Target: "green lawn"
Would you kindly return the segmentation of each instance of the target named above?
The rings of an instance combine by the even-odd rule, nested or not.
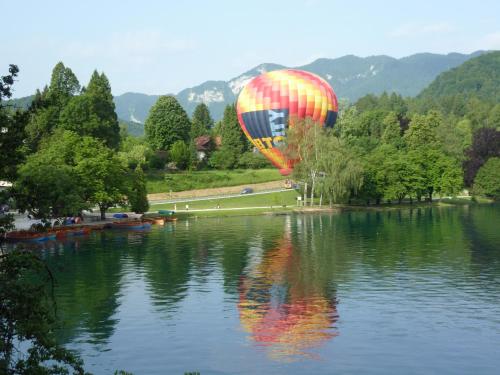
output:
[[[295,190],[291,190],[289,191],[279,192],[245,196],[246,195],[232,198],[191,201],[187,202],[177,203],[177,210],[184,210],[188,204],[190,210],[203,209],[211,209],[216,208],[218,204],[221,210],[227,208],[250,207],[268,207],[272,206],[281,207],[285,206],[290,207],[295,207],[298,194]],[[150,205],[150,211],[156,211],[160,209],[174,209],[174,204],[159,204],[157,205]]]
[[[153,193],[174,192],[187,190],[212,188],[232,186],[273,181],[283,179],[277,169],[259,169],[253,170],[249,169],[247,170],[233,170],[221,171],[217,170],[201,171],[185,172],[167,173],[163,171],[147,171],[146,177],[147,193]]]

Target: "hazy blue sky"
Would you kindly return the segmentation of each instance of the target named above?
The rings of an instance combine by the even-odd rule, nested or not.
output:
[[[319,57],[335,58],[348,54],[363,56],[384,54],[400,58],[418,52],[470,52],[481,49],[500,49],[500,0],[470,1],[427,1],[333,1],[323,0],[181,1],[104,1],[52,1],[0,0],[3,27],[0,74],[6,72],[8,63],[17,63],[21,71],[15,90],[15,97],[29,95],[49,81],[52,68],[60,60],[73,69],[82,84],[86,84],[93,69],[103,70],[110,79],[114,95],[129,91],[153,94],[172,93],[208,80],[227,80],[263,62],[274,62],[289,66],[303,65]]]

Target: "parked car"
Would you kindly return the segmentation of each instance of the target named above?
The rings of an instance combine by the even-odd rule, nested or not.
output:
[[[253,193],[253,189],[248,187],[246,188],[245,188],[239,193],[243,195],[244,194],[248,194]]]

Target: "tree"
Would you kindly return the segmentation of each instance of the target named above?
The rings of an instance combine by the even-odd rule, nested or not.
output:
[[[472,144],[470,148],[465,151],[466,159],[463,164],[464,172],[464,181],[466,186],[472,186],[476,175],[478,171],[490,157],[500,157],[500,131],[492,128],[482,128],[474,132]]]
[[[236,165],[241,154],[249,149],[249,143],[239,124],[235,104],[226,106],[220,126],[221,146],[220,150],[225,152],[226,155],[231,155],[227,161],[228,168],[234,168]],[[232,160],[232,164],[228,162]]]
[[[137,166],[134,173],[132,177],[131,186],[130,190],[128,194],[128,199],[131,210],[136,213],[144,213],[148,211],[149,205],[147,195],[146,185],[145,181],[144,174],[140,166]]]
[[[418,178],[414,186],[415,193],[419,201],[422,196],[427,195],[429,201],[432,201],[433,194],[436,192],[444,194],[455,194],[461,189],[463,175],[458,162],[447,156],[440,149],[424,148],[412,150],[408,153],[408,160],[416,169],[415,174]]]
[[[389,144],[394,146],[397,148],[401,148],[403,145],[403,141],[401,136],[401,132],[400,123],[395,112],[389,112],[383,120],[383,127],[384,129],[381,136],[381,142],[385,144]]]
[[[71,131],[83,136],[96,136],[99,132],[101,124],[100,120],[93,108],[93,100],[88,96],[82,93],[82,95],[74,97],[69,101],[60,114],[60,128],[62,129]]]
[[[150,149],[143,139],[141,138],[130,136],[121,137],[120,148],[118,155],[120,158],[129,169],[134,170],[139,166],[143,169],[147,166],[147,160],[151,157],[152,153]]]
[[[392,200],[397,199],[400,204],[404,198],[408,196],[411,198],[418,196],[418,191],[423,190],[422,181],[422,176],[419,175],[417,166],[410,160],[405,152],[399,150],[394,153],[387,154],[379,171],[379,178],[384,180],[384,185],[383,194],[385,199]]]
[[[93,109],[100,122],[99,133],[92,135],[95,137],[103,140],[108,147],[115,148],[118,146],[120,140],[119,133],[120,130],[114,102],[110,84],[108,79],[104,73],[98,74],[98,72],[94,71],[87,87],[83,95],[90,97],[93,105]]]
[[[9,74],[0,77],[0,102],[5,98],[10,98],[12,95],[12,86],[14,82],[15,77],[17,77],[19,70],[17,66],[18,65],[10,64],[8,69],[9,73]]]
[[[89,206],[85,200],[78,176],[72,167],[62,163],[60,160],[54,160],[42,152],[29,156],[27,161],[20,169],[18,178],[14,185],[14,189],[17,205],[20,210],[27,211],[36,218],[47,220],[53,218],[59,218],[76,215],[84,209],[89,208]]]
[[[70,68],[64,66],[63,62],[59,62],[52,71],[51,80],[48,91],[48,98],[51,102],[52,105],[55,105],[62,109],[70,98],[78,94],[81,88],[77,78]]]
[[[316,146],[320,144],[320,138],[323,133],[323,129],[321,125],[308,118],[294,122],[294,127],[290,127],[287,131],[286,143],[283,147],[283,154],[286,159],[295,161],[293,176],[297,179],[311,185],[311,206],[313,202],[313,195],[315,191],[315,183],[317,179],[319,170],[318,169],[319,165],[320,149]],[[307,185],[303,194],[307,197]]]
[[[265,168],[269,168],[273,166],[266,157],[262,153],[258,152],[247,151],[240,156],[238,163],[238,167],[243,168],[254,169]]]
[[[217,169],[229,169],[236,165],[237,161],[235,153],[234,153],[228,149],[224,149],[220,148],[222,149],[216,151],[211,154],[209,161],[209,165]]]
[[[92,207],[96,205],[100,208],[102,218],[104,219],[106,210],[116,204],[124,203],[126,199],[128,180],[128,171],[114,152],[93,137],[82,137],[72,131],[57,131],[53,136],[43,142],[39,151],[29,156],[25,164],[20,168],[19,177],[14,186],[16,196],[20,209],[27,210],[37,217],[42,218],[58,217],[78,214],[82,209]]]
[[[153,150],[168,150],[175,142],[180,140],[185,142],[188,141],[189,133],[191,126],[190,121],[186,113],[175,97],[171,96],[161,96],[151,108],[145,123],[145,129],[146,137]]]
[[[60,114],[60,127],[67,130],[71,130],[83,136],[91,136],[102,140],[108,147],[115,148],[118,146],[120,138],[119,134],[120,130],[114,104],[108,79],[103,72],[100,76],[95,70],[88,86],[82,95],[71,98]]]
[[[284,153],[288,159],[296,161],[293,173],[295,178],[311,185],[311,206],[313,201],[313,193],[317,192],[322,197],[328,198],[332,202],[340,202],[349,198],[351,194],[357,192],[361,187],[363,179],[362,165],[344,141],[334,136],[332,132],[328,131],[318,124],[309,119],[296,122],[288,131],[287,142]]]
[[[24,140],[25,138],[25,126],[28,120],[28,117],[26,113],[19,110],[13,113],[5,109],[1,104],[1,99],[0,101],[0,153],[1,157],[0,168],[0,180],[7,180],[11,181],[15,178],[18,165],[24,160],[25,152]]]
[[[204,103],[200,103],[195,108],[191,122],[190,138],[192,142],[198,137],[210,134],[210,131],[214,123],[209,111],[208,107]]]
[[[19,71],[16,65],[11,64],[9,67],[9,74],[5,76],[0,77],[0,153],[1,157],[0,170],[0,180],[7,180],[11,181],[16,177],[18,165],[23,161],[24,156],[23,147],[23,143],[25,136],[24,128],[27,119],[24,113],[17,111],[13,114],[4,107],[2,101],[12,96],[12,86]],[[14,228],[14,220],[13,215],[1,213],[0,216],[0,239],[5,232]],[[10,190],[0,192],[0,203],[7,201],[10,197]]]
[[[315,147],[319,149],[319,155],[317,163],[317,168],[319,176],[317,183],[317,189],[320,196],[320,201],[323,196],[333,203],[346,201],[353,195],[357,194],[363,183],[363,170],[361,162],[356,157],[346,144],[323,129],[322,133]]]
[[[50,292],[54,287],[54,282],[51,272],[39,256],[30,251],[16,250],[0,255],[0,374],[68,374],[71,367],[74,374],[84,375],[83,362],[75,355],[57,344],[54,334],[56,320],[55,303]],[[18,355],[23,352],[23,356]]]
[[[82,137],[81,145],[77,150],[74,161],[76,173],[78,174],[81,185],[84,187],[84,198],[91,206],[98,205],[102,220],[105,220],[105,214],[108,209],[118,204],[124,204],[127,199],[128,174],[127,170],[118,157],[113,151],[94,139],[89,137]]]
[[[489,127],[494,128],[498,130],[500,130],[500,104],[496,104],[490,111],[488,116],[487,125]]]
[[[491,157],[479,170],[474,181],[473,191],[475,195],[481,195],[496,200],[500,199],[500,157]]]
[[[373,199],[377,205],[384,196],[384,189],[386,185],[385,178],[381,172],[382,168],[381,167],[387,157],[391,157],[392,153],[396,152],[393,145],[382,144],[371,152],[363,156],[363,184],[361,188],[358,192],[357,197],[361,198],[369,205]]]
[[[170,160],[172,160],[176,165],[177,169],[185,169],[189,164],[191,157],[191,151],[189,146],[183,141],[180,140],[175,142],[172,146],[169,151]]]
[[[70,68],[64,66],[63,62],[59,62],[54,68],[52,72],[50,85],[45,87],[43,91],[37,93],[29,109],[29,121],[26,127],[26,131],[28,138],[27,143],[31,151],[35,152],[43,139],[50,136],[54,130],[59,126],[61,112],[71,99],[80,93],[80,85],[76,77]]]
[[[428,147],[435,148],[439,145],[436,133],[436,130],[442,122],[442,116],[437,112],[430,112],[426,115],[415,115],[411,121],[409,128],[404,135],[405,142],[408,148],[414,150],[420,147]]]

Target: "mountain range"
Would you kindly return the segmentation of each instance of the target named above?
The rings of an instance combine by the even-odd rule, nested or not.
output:
[[[309,64],[293,67],[317,74],[329,82],[340,99],[346,99],[352,102],[367,94],[379,94],[383,92],[395,92],[405,96],[416,96],[441,73],[458,66],[466,61],[483,53],[483,51],[478,51],[470,54],[450,53],[445,55],[426,53],[421,53],[398,59],[384,55],[365,57],[365,58],[349,55],[334,59],[320,58]],[[278,64],[264,63],[227,81],[207,81],[199,85],[180,91],[176,96],[180,103],[190,115],[199,103],[204,102],[209,108],[213,118],[217,121],[221,118],[226,105],[235,102],[239,93],[246,83],[259,74],[288,67]],[[137,93],[126,93],[115,97],[116,111],[119,118],[128,122],[144,123],[150,108],[160,95],[149,95]]]
[[[416,96],[425,88],[441,73],[456,67],[474,57],[481,55],[485,51],[477,51],[470,54],[451,53],[445,54],[420,53],[398,59],[384,55],[361,58],[353,55],[347,55],[336,59],[320,58],[309,64],[293,67],[315,73],[330,83],[339,98],[353,102],[367,94],[379,94],[383,92],[395,92],[404,96]],[[239,93],[245,85],[253,78],[263,73],[288,67],[282,65],[270,63],[263,63],[227,81],[207,81],[196,86],[182,90],[175,96],[190,116],[198,104],[204,102],[209,108],[212,116],[216,121],[221,119],[225,106],[236,101]],[[141,135],[143,131],[143,125],[151,107],[155,103],[159,96],[128,92],[114,97],[118,118],[127,125],[132,135]],[[21,107],[29,106],[33,96],[10,100],[11,104]]]

